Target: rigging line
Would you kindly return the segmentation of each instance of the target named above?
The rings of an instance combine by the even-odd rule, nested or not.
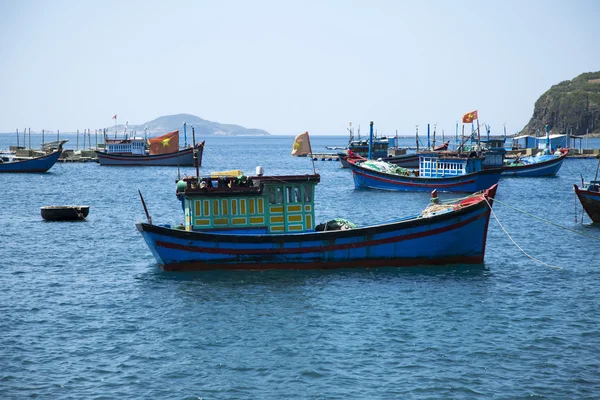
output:
[[[563,269],[560,267],[551,265],[532,256],[527,253],[523,248],[519,246],[511,236],[500,222],[495,213],[487,198],[484,197],[485,200],[487,204],[490,209],[492,214],[499,225],[504,232],[517,248],[524,254],[531,259],[553,269]],[[494,201],[496,201],[495,198]]]
[[[537,219],[554,226],[571,232],[580,235],[594,239],[600,241],[599,237],[586,234],[555,223],[551,221],[537,216],[527,212],[519,209],[515,207],[494,199],[494,202],[498,202],[500,204],[519,212],[531,217]]]

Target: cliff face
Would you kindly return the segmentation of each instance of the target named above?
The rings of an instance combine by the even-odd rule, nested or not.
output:
[[[553,86],[536,101],[532,118],[519,134],[535,134],[539,131],[545,133],[545,124],[548,123],[551,134],[564,134],[568,132],[573,135],[583,135],[587,133],[600,133],[600,72],[591,72],[582,74],[570,81],[565,81]]]

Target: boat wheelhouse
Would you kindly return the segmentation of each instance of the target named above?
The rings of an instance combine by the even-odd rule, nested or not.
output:
[[[424,153],[419,155],[419,169],[412,170],[399,167],[385,161],[361,160],[350,160],[349,164],[352,171],[354,182],[357,189],[365,188],[398,191],[430,191],[435,189],[439,191],[472,193],[486,189],[497,183],[502,172],[502,168],[483,169],[484,158],[476,156],[472,157],[464,157],[434,153]]]
[[[144,138],[140,137],[133,137],[120,140],[110,139],[106,141],[106,152],[112,154],[128,155],[132,155],[143,156],[148,154],[148,149],[147,142]]]
[[[269,233],[288,233],[309,231],[315,229],[314,202],[314,187],[320,180],[319,175],[291,176],[264,176],[260,173],[253,177],[246,177],[240,170],[233,173],[215,173],[208,177],[198,179],[191,177],[180,180],[177,185],[177,196],[181,200],[184,213],[184,229],[190,231],[204,231],[215,230],[242,233],[264,234]]]

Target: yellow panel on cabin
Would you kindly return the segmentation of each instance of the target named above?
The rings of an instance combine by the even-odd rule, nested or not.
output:
[[[198,226],[209,226],[210,224],[210,219],[196,219],[195,221],[195,225]]]
[[[262,197],[257,199],[258,207],[258,214],[264,214],[264,206]]]
[[[247,223],[247,219],[245,218],[232,218],[232,224],[237,225],[246,225]]]
[[[290,222],[302,222],[302,219],[303,221],[302,215],[288,215],[287,219],[289,223]]]
[[[270,229],[270,231],[278,232],[280,231],[284,231],[284,227],[282,226],[272,226]]]
[[[311,215],[307,215],[305,216],[306,222],[306,229],[312,229],[312,217]]]
[[[287,211],[290,212],[300,212],[302,210],[302,206],[300,205],[291,205],[287,206]]]
[[[270,223],[283,223],[284,221],[284,217],[282,216],[271,216],[270,219]]]
[[[306,212],[310,212],[311,210],[311,205],[305,205],[305,210]]]
[[[237,215],[237,199],[232,199],[231,202],[231,211],[232,215]]]
[[[213,215],[217,216],[220,215],[219,210],[219,201],[217,200],[213,200]]]
[[[203,200],[203,206],[204,212],[203,216],[209,216],[210,214],[210,205],[209,200]]]
[[[196,216],[200,216],[201,214],[201,201],[195,201],[195,214]]]
[[[251,217],[250,220],[250,224],[264,224],[265,220],[264,217]]]
[[[240,199],[240,215],[246,215],[246,199]]]
[[[271,206],[269,210],[271,214],[272,213],[283,213],[283,206]]]
[[[251,214],[255,214],[255,199],[249,199],[249,213]]]
[[[222,215],[227,215],[228,213],[228,203],[227,199],[222,199],[221,203],[222,205]]]
[[[288,225],[288,230],[291,231],[300,231],[304,230],[303,226],[301,225],[290,225],[289,227]]]
[[[226,218],[217,218],[213,220],[214,225],[228,225],[228,219]]]

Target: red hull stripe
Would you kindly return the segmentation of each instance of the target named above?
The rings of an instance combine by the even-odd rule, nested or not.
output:
[[[132,155],[122,156],[99,153],[96,155],[100,158],[123,161],[141,160],[148,161],[152,160],[153,161],[167,159],[175,158],[187,155],[192,152],[192,149],[187,149],[177,153],[172,153],[164,155],[156,155],[140,156]]]
[[[433,186],[442,188],[451,187],[462,185],[471,184],[475,182],[475,179],[471,179],[463,181],[451,183],[438,183],[432,180],[428,183],[414,183],[410,181],[401,181],[384,178],[364,173],[361,171],[353,170],[354,173],[376,180],[390,183],[399,184],[406,186],[427,187]]]
[[[483,264],[483,255],[479,256],[453,256],[433,259],[419,258],[369,259],[328,262],[326,261],[320,262],[290,263],[266,263],[262,264],[254,263],[234,263],[228,264],[216,263],[212,264],[208,263],[187,262],[162,265],[161,267],[166,271],[175,271],[179,272],[188,271],[211,270],[302,270],[328,269],[351,268],[397,267],[413,267],[422,265],[427,266],[437,265],[439,266],[457,264]]]
[[[194,252],[214,254],[244,255],[263,254],[273,255],[276,254],[291,254],[320,253],[354,248],[354,249],[391,243],[431,236],[439,234],[463,227],[477,220],[489,216],[489,210],[452,225],[431,230],[424,232],[420,232],[397,236],[385,239],[374,240],[328,246],[322,246],[302,248],[254,249],[210,248],[179,244],[156,240],[156,246],[166,248],[190,252]]]

